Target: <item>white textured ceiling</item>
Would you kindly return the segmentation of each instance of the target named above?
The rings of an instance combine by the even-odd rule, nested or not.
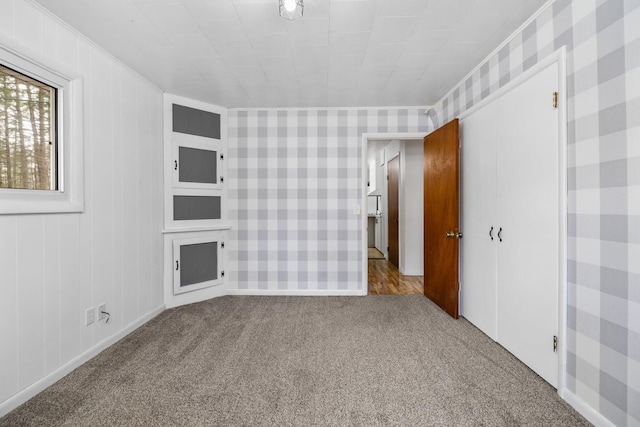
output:
[[[168,92],[228,107],[327,107],[431,105],[438,100],[541,6],[547,0],[305,0],[304,17],[294,21],[288,21],[278,16],[278,0],[36,0],[42,5],[164,90]]]

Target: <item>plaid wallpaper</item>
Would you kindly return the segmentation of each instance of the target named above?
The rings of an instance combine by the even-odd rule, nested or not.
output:
[[[277,291],[361,291],[363,277],[361,240],[363,236],[361,215],[354,214],[353,207],[362,204],[363,192],[361,185],[363,149],[360,136],[365,132],[427,132],[432,129],[422,107],[391,109],[368,109],[230,110],[228,115],[229,163],[229,216],[232,222],[228,256],[230,278],[229,283],[239,289]],[[360,210],[366,215],[366,205]]]
[[[567,48],[568,144],[568,343],[567,378],[569,390],[618,426],[640,425],[640,0],[556,0],[529,25],[429,112],[436,123],[442,124],[457,116],[563,45]]]

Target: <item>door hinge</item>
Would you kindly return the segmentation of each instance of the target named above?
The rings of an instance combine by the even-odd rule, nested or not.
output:
[[[553,93],[553,106],[554,108],[558,108],[558,93],[559,92],[555,91]]]
[[[553,338],[553,351],[556,352],[557,352],[558,342],[558,337],[554,335]]]
[[[389,175],[388,176],[387,174],[386,179],[389,180]]]
[[[221,248],[224,248],[225,247],[225,243],[223,242],[221,242]]]
[[[387,252],[389,252],[390,248],[391,247],[387,246]]]

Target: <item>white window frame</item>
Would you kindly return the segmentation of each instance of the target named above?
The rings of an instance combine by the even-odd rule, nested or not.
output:
[[[57,161],[56,169],[58,186],[56,190],[0,189],[0,214],[21,214],[82,212],[84,208],[83,151],[83,91],[82,78],[76,73],[71,72],[64,67],[20,45],[15,41],[0,35],[0,63],[12,69],[57,89],[56,105],[57,109],[56,120],[57,139],[56,143]]]

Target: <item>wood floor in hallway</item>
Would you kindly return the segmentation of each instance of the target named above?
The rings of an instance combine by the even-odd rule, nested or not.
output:
[[[400,271],[386,259],[368,259],[368,294],[373,295],[404,295],[423,294],[423,276],[407,276],[400,274]]]

